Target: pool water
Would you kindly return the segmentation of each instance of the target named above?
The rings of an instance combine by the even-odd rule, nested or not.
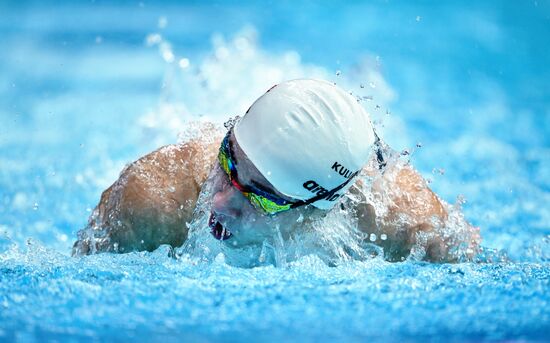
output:
[[[264,4],[249,2],[211,3],[87,2],[6,2],[0,4],[0,212],[0,341],[118,340],[155,341],[334,341],[411,341],[550,340],[550,106],[549,69],[550,5],[547,1],[460,3],[386,1],[319,4],[280,1]],[[183,256],[174,260],[170,247],[121,255],[104,254],[80,258],[69,257],[72,244],[104,190],[115,180],[125,164],[160,146],[189,138],[195,121],[223,121],[246,110],[253,100],[278,81],[302,77],[327,79],[354,93],[371,113],[382,136],[396,151],[409,150],[412,163],[448,203],[461,203],[467,219],[482,230],[484,253],[471,263],[429,264],[413,259],[393,264],[377,258],[328,266],[314,253],[275,267],[239,268],[229,265],[221,255],[209,262]]]

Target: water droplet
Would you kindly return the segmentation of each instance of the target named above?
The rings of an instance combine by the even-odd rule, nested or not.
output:
[[[445,174],[445,169],[441,168],[433,168],[432,170],[432,174],[436,174],[443,175]]]
[[[170,50],[165,50],[164,52],[163,50],[162,56],[163,58],[166,62],[171,63],[174,61],[175,57],[172,51]]]
[[[33,210],[35,210],[35,211],[39,209],[39,205],[36,201],[33,206]]]
[[[168,22],[167,18],[163,16],[159,18],[158,23],[158,28],[163,29],[167,26]]]
[[[177,189],[173,186],[169,186],[168,190],[170,191],[168,192],[174,193],[176,190]]]
[[[360,86],[360,88],[364,89],[363,88],[365,87],[364,84],[361,83]]]
[[[374,82],[370,82],[369,85],[370,87],[374,89],[375,87],[376,89],[376,84]]]
[[[421,148],[422,147],[422,143],[420,142],[419,141],[416,145],[417,148]]]
[[[336,76],[340,76],[341,75],[341,71],[339,70],[336,71]]]
[[[419,22],[421,21],[422,17],[420,16],[416,16],[416,21]]]
[[[158,44],[162,41],[162,36],[159,34],[149,34],[146,38],[146,42],[147,46],[152,46]]]
[[[224,127],[228,130],[229,130],[240,120],[240,116],[237,116],[230,118],[224,123]]]
[[[185,69],[189,67],[190,63],[189,59],[185,58],[181,58],[183,59],[180,59],[178,64],[180,68]]]
[[[380,237],[381,240],[385,241],[387,239],[387,235],[385,234],[381,234]]]
[[[369,237],[369,240],[372,242],[376,241],[377,237],[376,234],[372,233],[371,233]]]
[[[410,154],[409,150],[408,149],[404,149],[403,151],[402,149],[401,155],[405,156]]]

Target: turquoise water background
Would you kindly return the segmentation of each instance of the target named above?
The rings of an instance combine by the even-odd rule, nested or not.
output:
[[[275,341],[286,340],[407,341],[550,340],[550,265],[550,86],[550,5],[548,1],[422,2],[395,1],[351,2],[156,2],[3,2],[0,8],[0,341],[89,340],[184,341]],[[385,138],[395,149],[412,151],[412,162],[431,183],[431,187],[449,203],[462,202],[466,218],[481,229],[483,244],[495,262],[434,265],[411,260],[393,264],[377,259],[329,268],[313,255],[280,268],[241,269],[228,266],[221,260],[210,263],[171,259],[165,246],[154,252],[69,258],[76,231],[84,226],[103,189],[112,184],[125,164],[164,144],[183,139],[190,120],[224,121],[229,116],[243,113],[251,102],[277,81],[301,77],[317,77],[332,80],[362,98]]]

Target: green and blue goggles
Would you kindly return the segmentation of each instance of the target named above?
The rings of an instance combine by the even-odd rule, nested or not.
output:
[[[256,187],[243,185],[238,182],[238,176],[231,150],[229,139],[231,131],[229,131],[222,143],[219,151],[218,158],[220,164],[222,168],[227,174],[232,185],[240,191],[252,204],[256,208],[270,215],[291,209],[294,203],[281,198]]]

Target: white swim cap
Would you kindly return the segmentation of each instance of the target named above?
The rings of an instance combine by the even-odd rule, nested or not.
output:
[[[293,199],[306,200],[321,194],[328,193],[327,197],[311,203],[318,209],[330,209],[336,201],[354,182],[350,182],[334,194],[328,194],[332,190],[356,175],[368,161],[375,138],[369,115],[354,97],[331,83],[324,81],[303,79],[284,82],[274,87],[253,103],[247,113],[234,127],[235,138],[240,147],[259,171],[279,192]]]

